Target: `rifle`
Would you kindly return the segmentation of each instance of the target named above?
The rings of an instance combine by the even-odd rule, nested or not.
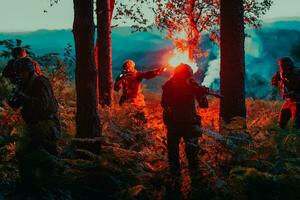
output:
[[[224,96],[215,91],[211,90],[207,87],[199,85],[195,80],[194,78],[191,78],[189,81],[193,88],[200,91],[203,94],[207,96],[208,95],[215,96],[213,97],[219,98],[223,98]]]
[[[213,96],[217,98],[223,98],[224,96],[215,91],[213,91],[208,88],[207,96],[208,95],[209,95]]]
[[[204,94],[207,95],[213,96],[217,98],[223,98],[224,96],[215,91],[212,90],[207,87],[203,86],[199,86],[197,87],[201,88],[202,91],[204,91]]]

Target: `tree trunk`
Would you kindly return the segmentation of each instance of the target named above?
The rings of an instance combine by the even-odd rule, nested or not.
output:
[[[243,0],[221,0],[221,58],[220,85],[221,93],[225,97],[221,99],[220,118],[226,123],[230,123],[234,117],[240,117],[245,119],[246,115],[245,96],[245,72],[244,43],[245,39],[244,26],[244,13]]]
[[[74,15],[73,32],[75,41],[76,61],[76,68],[75,73],[76,81],[77,103],[76,124],[77,122],[77,137],[85,138],[99,136],[100,132],[100,122],[97,107],[97,95],[96,84],[97,78],[95,62],[94,55],[94,32],[93,9],[93,0],[73,0],[74,4]]]
[[[111,27],[112,9],[115,1],[109,0],[97,0],[97,33],[98,38],[97,42],[98,50],[98,75],[99,103],[103,106],[111,106],[113,99],[113,89],[112,66],[112,52],[111,31]],[[110,4],[113,3],[113,5]]]

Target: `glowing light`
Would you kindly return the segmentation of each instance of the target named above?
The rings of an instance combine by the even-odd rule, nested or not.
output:
[[[169,64],[173,67],[175,67],[182,63],[190,65],[193,70],[193,72],[196,72],[198,69],[197,62],[196,64],[195,60],[191,60],[187,51],[182,52],[177,50],[174,50],[169,60]]]

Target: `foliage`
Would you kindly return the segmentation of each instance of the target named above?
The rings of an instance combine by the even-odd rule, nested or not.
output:
[[[50,0],[50,6],[54,6],[52,5],[59,3],[61,1],[59,0]]]
[[[151,12],[153,8],[152,0],[129,0],[124,3],[124,1],[120,0],[115,0],[115,5],[113,19],[115,21],[115,25],[112,26],[115,27],[119,25],[120,24],[125,24],[132,23],[131,27],[132,27],[134,31],[146,31],[150,28],[152,27],[152,23],[149,20],[145,11]]]
[[[31,50],[31,49],[30,45],[23,45],[23,44],[22,40],[18,39],[13,40],[9,39],[7,40],[0,40],[0,48],[2,45],[0,56],[0,58],[10,58],[12,49],[17,48],[15,47],[20,47],[24,48],[27,52],[28,55],[32,57],[34,54]]]
[[[200,39],[200,35],[202,32],[206,32],[210,33],[211,39],[219,44],[220,32],[220,0],[185,0],[181,1],[173,0],[157,0],[156,25],[163,30],[167,30],[167,37],[174,41],[175,46],[180,49],[190,51],[190,56],[196,54],[196,55],[201,54],[200,49],[197,49]],[[259,29],[261,25],[261,18],[269,9],[274,1],[270,0],[265,0],[261,1],[253,0],[244,0],[245,18],[245,23]]]
[[[80,197],[94,194],[109,195],[101,190],[105,185],[110,187],[109,193],[114,195],[114,199],[164,199],[171,183],[168,174],[165,130],[162,120],[162,109],[160,105],[160,95],[156,93],[145,92],[147,106],[141,110],[134,109],[129,105],[100,109],[103,132],[103,141],[101,147],[101,154],[97,155],[82,149],[75,151],[75,158],[63,160],[64,169],[63,174],[55,183],[57,188],[63,185],[70,189],[61,191],[65,196],[71,194]],[[277,117],[281,103],[247,99],[248,117],[247,121],[249,134],[253,141],[236,155],[242,154],[243,162],[236,163],[228,162],[231,153],[227,150],[225,146],[204,133],[199,141],[202,148],[201,154],[199,154],[203,183],[201,183],[201,192],[205,191],[216,199],[247,199],[256,195],[257,198],[268,197],[276,199],[279,194],[289,198],[293,191],[298,191],[300,168],[300,163],[298,159],[300,155],[298,135],[293,131],[283,131],[276,127]],[[63,95],[59,96],[60,110],[60,116],[63,126],[63,131],[67,136],[62,143],[61,149],[75,134],[75,113],[76,109],[75,92],[73,84],[65,84],[63,90]],[[14,163],[14,142],[10,139],[6,139],[6,145],[2,152],[5,157],[1,156],[0,161],[8,167],[0,166],[0,173],[5,174],[6,180],[13,181],[18,177],[17,171],[8,172],[5,168],[16,167]],[[218,131],[218,117],[219,103],[217,99],[210,99],[210,108],[197,110],[202,117],[202,123],[205,128]],[[17,113],[5,107],[0,111],[1,131],[0,135],[4,138],[4,129],[13,134],[23,132],[22,129],[15,130]],[[180,144],[183,171],[183,180],[182,191],[185,197],[190,193],[190,180],[187,168],[187,161],[183,152],[184,145]],[[146,121],[137,114],[142,111],[145,113]],[[275,192],[266,192],[260,188],[266,187]],[[54,84],[54,91],[61,90],[60,86]],[[101,186],[102,179],[106,183]],[[16,122],[21,125],[21,121]],[[49,195],[49,191],[45,192]]]
[[[12,85],[10,84],[9,84],[8,80],[5,80],[5,78],[1,76],[0,77],[0,106],[4,105],[3,104],[3,102],[4,100],[9,98],[11,94],[12,89]],[[0,69],[1,71],[1,67]]]

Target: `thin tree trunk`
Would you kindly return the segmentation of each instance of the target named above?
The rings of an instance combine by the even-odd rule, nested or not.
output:
[[[244,13],[243,0],[221,0],[221,70],[220,75],[221,93],[225,96],[221,100],[220,116],[226,123],[230,123],[232,119],[236,117],[246,118],[245,93],[245,78],[244,43],[245,39],[244,26]]]
[[[99,103],[103,106],[111,106],[113,99],[113,89],[112,68],[112,53],[111,30],[111,22],[112,12],[111,8],[113,8],[114,2],[113,0],[97,0],[97,34],[98,38],[97,42],[98,50],[98,73]],[[113,4],[111,7],[111,2]]]
[[[73,0],[74,6],[74,14],[73,33],[75,41],[76,61],[76,68],[75,73],[76,81],[77,103],[76,124],[77,122],[77,133],[76,137],[82,137],[82,138],[99,136],[100,132],[100,122],[97,107],[96,83],[97,79],[96,69],[94,55],[94,32],[93,9],[93,0]]]

